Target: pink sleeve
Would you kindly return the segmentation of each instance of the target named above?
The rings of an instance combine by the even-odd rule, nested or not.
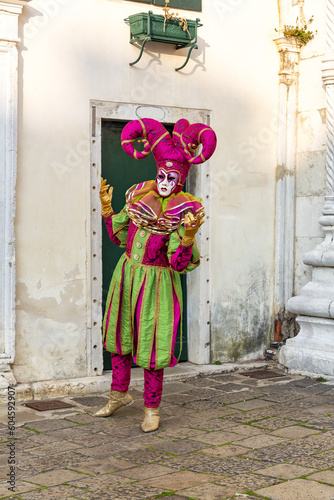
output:
[[[108,233],[111,241],[117,245],[118,246],[120,246],[121,242],[118,237],[114,235],[112,223],[112,218],[114,214],[111,214],[113,215],[107,217],[103,217]]]
[[[192,253],[193,245],[191,245],[187,247],[183,246],[180,244],[175,252],[171,257],[170,262],[171,267],[178,272],[182,272],[186,269],[190,262],[192,257]]]

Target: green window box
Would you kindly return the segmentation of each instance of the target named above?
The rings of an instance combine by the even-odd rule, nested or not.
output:
[[[183,9],[187,10],[198,11],[202,11],[202,0],[170,0],[168,6],[171,8]],[[165,0],[130,0],[130,1],[149,4],[154,5],[161,6],[165,6]]]
[[[177,49],[188,47],[189,50],[186,62],[180,67],[175,70],[178,71],[186,65],[190,57],[191,52],[194,48],[198,49],[197,42],[197,28],[202,25],[199,23],[200,19],[192,20],[187,20],[188,29],[184,31],[178,20],[165,20],[163,16],[158,14],[153,14],[151,10],[147,13],[140,13],[129,16],[125,21],[129,23],[130,27],[130,43],[142,42],[141,50],[139,56],[134,62],[130,63],[131,66],[137,63],[140,59],[147,41],[152,41],[173,44],[175,44]]]

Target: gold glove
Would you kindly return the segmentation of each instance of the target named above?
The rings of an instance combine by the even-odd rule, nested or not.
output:
[[[111,215],[113,211],[111,204],[113,189],[114,188],[108,185],[106,179],[101,178],[101,187],[100,191],[101,209],[101,213],[103,217],[107,217]]]
[[[185,215],[184,222],[185,228],[185,232],[181,242],[182,246],[189,246],[193,244],[194,243],[196,234],[201,225],[205,222],[204,221],[203,219],[205,214],[200,214],[196,217],[191,213],[190,212]]]

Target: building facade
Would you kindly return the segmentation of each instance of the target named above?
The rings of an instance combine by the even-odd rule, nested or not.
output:
[[[203,264],[187,278],[187,303],[188,361],[201,364],[261,358],[271,339],[295,336],[294,322],[286,308],[288,299],[310,280],[310,269],[302,263],[302,255],[323,238],[318,222],[326,191],[326,103],[320,67],[325,50],[326,1],[309,0],[213,0],[192,3],[194,10],[180,9],[180,2],[170,2],[171,9],[189,19],[200,18],[197,46],[183,70],[174,71],[184,63],[188,49],[175,50],[175,45],[148,42],[139,63],[129,66],[139,55],[139,47],[129,43],[129,24],[123,20],[139,12],[163,13],[161,6],[136,0],[0,0],[0,79],[2,188],[1,195],[2,238],[1,373],[4,388],[11,382],[27,386],[43,381],[49,395],[55,383],[61,383],[65,394],[68,380],[81,379],[78,390],[89,380],[90,388],[97,388],[103,372],[101,331],[103,294],[101,222],[98,192],[102,164],[103,123],[118,123],[147,116],[171,125],[182,117],[210,124],[218,136],[218,147],[210,162],[191,171],[188,190],[203,198],[207,216],[198,238]],[[317,34],[306,46],[283,36],[282,28],[315,16],[310,28]],[[122,165],[110,159],[111,171],[118,175]]]

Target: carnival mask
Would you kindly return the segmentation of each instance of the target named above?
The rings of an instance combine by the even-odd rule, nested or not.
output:
[[[157,186],[157,190],[160,196],[165,198],[171,195],[175,190],[178,184],[179,178],[179,174],[176,172],[167,172],[163,169],[159,169],[156,180]]]

